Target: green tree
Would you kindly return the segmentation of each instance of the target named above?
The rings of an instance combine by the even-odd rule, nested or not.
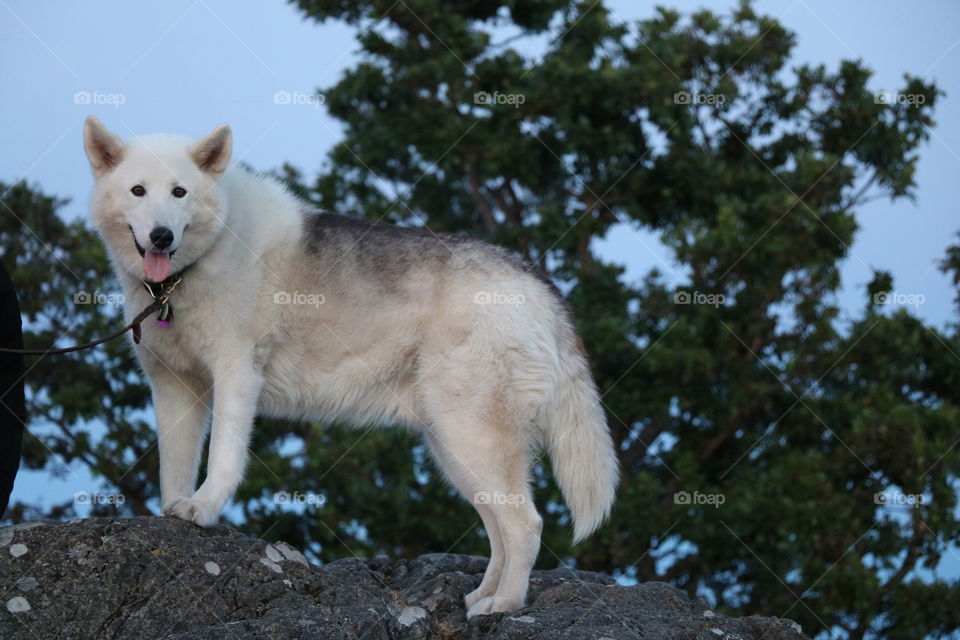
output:
[[[538,475],[542,501],[550,507],[542,563],[575,556],[580,567],[612,569],[639,579],[668,579],[734,613],[790,614],[810,630],[844,629],[848,635],[920,636],[957,627],[956,600],[940,597],[951,584],[920,579],[917,569],[934,567],[958,533],[955,515],[957,388],[956,336],[943,335],[906,312],[881,313],[888,277],[877,273],[862,318],[842,323],[835,302],[840,267],[857,230],[855,211],[868,197],[910,198],[919,147],[926,137],[939,91],[931,84],[907,75],[900,93],[914,99],[889,104],[869,89],[870,70],[860,61],[787,70],[795,36],[744,2],[723,17],[704,10],[686,18],[664,8],[637,24],[616,23],[601,3],[554,0],[487,2],[297,0],[296,4],[310,20],[343,20],[357,27],[362,60],[322,94],[346,133],[319,176],[310,184],[291,166],[283,174],[298,190],[321,206],[399,223],[474,233],[515,250],[560,283],[575,310],[621,453],[624,477],[612,523],[579,550],[570,550],[560,496],[546,474]],[[639,284],[624,281],[622,269],[594,254],[593,244],[616,224],[656,230],[685,269],[674,287],[655,271]],[[885,493],[925,496],[924,504],[912,511],[875,503]],[[723,506],[675,504],[679,492],[723,496]],[[537,59],[520,52],[519,42],[545,35],[551,44]],[[379,518],[363,520],[375,532],[388,524]]]
[[[25,378],[29,421],[21,468],[46,470],[56,477],[67,479],[79,491],[93,492],[107,487],[125,494],[126,502],[119,508],[123,514],[150,515],[149,501],[158,491],[158,472],[152,416],[148,414],[149,388],[137,369],[132,351],[124,341],[113,341],[90,351],[41,358],[27,357]],[[99,338],[123,326],[120,290],[113,280],[102,242],[83,221],[65,222],[56,212],[67,201],[44,195],[39,188],[20,183],[0,187],[0,254],[17,289],[24,326],[25,347],[69,346]],[[48,506],[46,513],[24,503],[12,504],[5,517],[14,521],[39,517],[69,517],[76,514],[72,501]],[[112,505],[95,505],[94,514],[116,514]],[[104,482],[103,486],[86,486],[90,474]],[[90,472],[77,474],[78,464]]]

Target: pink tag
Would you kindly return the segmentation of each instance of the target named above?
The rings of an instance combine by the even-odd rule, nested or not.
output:
[[[164,320],[157,320],[157,325],[161,327],[166,328],[170,326],[170,321]]]

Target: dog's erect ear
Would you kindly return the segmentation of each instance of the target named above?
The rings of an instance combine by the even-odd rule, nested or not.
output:
[[[219,177],[225,171],[231,155],[232,147],[232,134],[228,125],[221,125],[191,148],[189,154],[200,169]]]
[[[118,164],[122,159],[125,149],[123,142],[107,130],[99,120],[92,116],[88,116],[85,121],[84,128],[84,143],[85,151],[91,165],[94,175],[98,178]]]

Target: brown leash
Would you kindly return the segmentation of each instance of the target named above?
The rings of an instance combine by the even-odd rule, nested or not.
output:
[[[27,355],[48,355],[69,353],[90,348],[116,338],[132,330],[134,342],[139,344],[141,337],[141,323],[152,314],[160,310],[162,306],[160,302],[155,300],[149,305],[131,322],[121,329],[107,336],[94,341],[71,347],[58,349],[51,348],[47,349],[20,349],[0,348],[0,352]]]
[[[173,290],[181,281],[181,272],[160,283],[149,283],[141,281],[154,300],[129,323],[121,329],[105,337],[84,344],[58,349],[51,348],[45,349],[22,349],[0,348],[0,352],[27,355],[35,355],[42,356],[46,355],[63,354],[87,349],[117,338],[129,331],[133,331],[133,339],[135,344],[139,344],[141,340],[141,325],[144,320],[154,313],[161,311],[161,326],[168,326],[173,317],[172,306],[168,300]]]

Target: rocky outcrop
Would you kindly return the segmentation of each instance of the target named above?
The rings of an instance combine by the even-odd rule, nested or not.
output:
[[[0,638],[174,640],[271,638],[285,640],[465,638],[476,639],[608,639],[801,640],[805,638],[796,624],[784,619],[751,617],[735,619],[719,615],[666,583],[648,583],[625,588],[603,574],[561,569],[533,572],[527,607],[517,612],[465,619],[461,598],[479,584],[486,558],[446,554],[426,555],[411,561],[383,558],[339,560],[320,567],[309,563],[299,551],[283,543],[271,544],[247,537],[223,525],[206,530],[172,518],[100,519],[58,523],[36,522],[0,529]]]

